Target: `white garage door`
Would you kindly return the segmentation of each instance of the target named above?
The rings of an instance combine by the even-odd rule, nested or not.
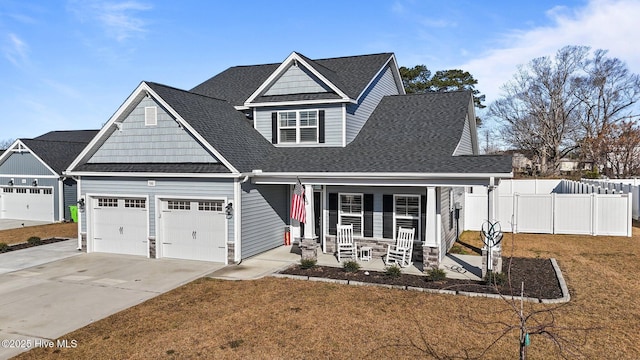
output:
[[[97,197],[92,199],[92,207],[93,227],[92,231],[93,251],[100,252],[148,256],[148,242],[147,233],[148,216],[146,199],[139,198]]]
[[[226,254],[226,219],[224,211],[224,201],[220,200],[167,200],[162,202],[161,225],[162,231],[161,235],[162,257],[219,262],[225,262]]]
[[[54,206],[53,189],[49,187],[24,187],[8,186],[1,188],[0,197],[0,205],[1,207],[0,218],[9,219],[37,220],[54,222]]]

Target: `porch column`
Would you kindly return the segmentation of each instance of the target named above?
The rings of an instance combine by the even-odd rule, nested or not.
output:
[[[313,186],[309,184],[304,184],[305,202],[306,222],[304,225],[304,232],[303,237],[300,241],[300,247],[302,259],[317,259],[317,253],[318,245],[316,241],[315,234],[313,194]]]
[[[426,210],[425,208],[426,215],[425,238],[425,246],[430,246],[434,247],[438,245],[439,242],[437,238],[437,204],[436,187],[428,187],[427,189]]]
[[[308,184],[304,185],[305,193],[305,200],[306,222],[304,228],[304,238],[315,238],[315,227],[314,206],[313,202],[314,198],[313,193],[313,186]]]
[[[487,206],[488,206],[487,219],[488,220],[493,222],[498,220],[498,189],[497,185],[494,185],[494,181],[492,177],[491,184],[487,188],[487,197],[488,201]]]
[[[438,205],[438,199],[436,187],[427,187],[426,202],[426,209],[424,209],[426,219],[425,230],[425,241],[423,245],[423,270],[425,271],[431,268],[436,268],[439,266],[440,254],[440,245],[438,221],[439,217],[437,213]]]

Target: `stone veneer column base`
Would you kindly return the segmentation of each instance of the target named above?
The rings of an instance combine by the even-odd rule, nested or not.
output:
[[[155,237],[150,237],[148,238],[149,244],[149,257],[153,259],[157,258],[156,257],[156,241]]]
[[[87,234],[85,233],[81,233],[81,251],[86,253],[87,251]]]
[[[235,264],[235,243],[227,243],[227,263],[230,264]]]
[[[499,248],[493,250],[493,272],[500,273],[502,272],[502,262],[501,249]],[[482,250],[482,276],[484,279],[488,271],[487,264],[487,257],[488,251],[485,247]]]
[[[315,239],[308,239],[304,238],[300,240],[300,246],[299,244],[301,251],[302,259],[310,259],[317,260],[317,257],[318,245]]]
[[[423,246],[423,272],[432,268],[438,268],[440,264],[439,258],[440,252],[439,247]]]

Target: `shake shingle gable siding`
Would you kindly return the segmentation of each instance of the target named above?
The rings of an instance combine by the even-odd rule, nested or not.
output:
[[[231,105],[225,101],[154,83],[146,83],[200,135],[239,171],[243,172],[260,168],[261,164],[268,158],[274,147],[252,127],[243,114],[239,112]]]

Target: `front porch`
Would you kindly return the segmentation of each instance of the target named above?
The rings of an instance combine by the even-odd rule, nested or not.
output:
[[[446,272],[448,278],[474,280],[481,280],[482,256],[468,255],[446,254],[438,267]],[[301,251],[298,245],[296,244],[289,246],[281,246],[266,252],[246,261],[259,260],[285,262],[292,264],[299,264],[301,259]],[[386,266],[384,262],[384,256],[374,256],[368,261],[356,260],[361,267],[361,271],[384,271]],[[318,251],[317,265],[335,267],[342,267],[335,255]],[[402,269],[402,272],[407,274],[427,276],[422,267],[422,262],[418,261],[414,261],[412,265]]]

